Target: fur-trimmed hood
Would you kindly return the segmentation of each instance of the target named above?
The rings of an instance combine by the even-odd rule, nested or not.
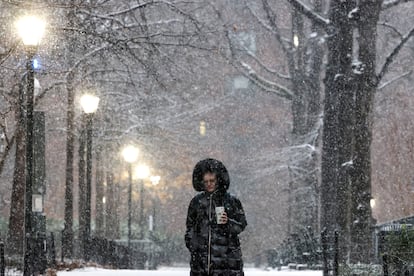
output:
[[[226,168],[221,161],[212,158],[208,158],[198,162],[195,166],[193,171],[192,182],[193,186],[196,191],[204,191],[203,175],[207,172],[211,172],[216,174],[218,185],[218,190],[224,191],[228,190],[230,184],[230,180],[228,172]]]

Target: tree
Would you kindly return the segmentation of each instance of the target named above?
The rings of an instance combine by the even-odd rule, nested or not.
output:
[[[301,34],[302,19],[294,12],[299,12],[307,17],[313,25],[317,26],[327,34],[327,60],[325,76],[325,96],[323,126],[322,169],[322,227],[326,227],[333,237],[334,229],[339,229],[341,234],[342,261],[349,257],[352,262],[367,261],[370,255],[370,226],[372,222],[370,205],[371,191],[370,146],[371,142],[373,94],[378,84],[378,77],[382,75],[383,69],[377,76],[375,71],[376,57],[376,29],[381,9],[386,9],[404,1],[386,1],[383,6],[380,1],[365,1],[360,3],[355,1],[331,2],[329,6],[329,20],[325,19],[321,13],[321,2],[317,2],[314,8],[299,1],[287,1],[294,7],[292,28],[294,35]],[[239,63],[247,69],[246,74],[262,88],[272,91],[269,87],[276,88],[276,93],[292,96],[293,109],[304,110],[303,94],[296,93],[287,93],[285,87],[267,81],[249,66]],[[271,23],[277,16],[266,1],[262,1]],[[303,74],[292,83],[297,85],[295,91],[303,91]],[[411,35],[410,31],[392,53],[393,57]],[[322,71],[313,68],[313,81],[318,83]],[[294,125],[299,128],[306,120],[297,113],[292,112],[297,115],[297,125],[293,119]],[[278,29],[276,23],[263,25],[277,34]],[[298,62],[290,64],[300,67],[301,61],[299,54]],[[303,208],[298,208],[302,217],[305,212]],[[281,38],[279,44],[284,45]],[[293,184],[291,190],[295,193]],[[292,42],[296,37],[292,36]],[[256,58],[256,62],[262,65]],[[307,182],[305,186],[312,182]]]
[[[1,84],[0,93],[2,99],[0,107],[1,121],[1,135],[5,135],[2,141],[4,149],[0,158],[0,174],[6,175],[7,171],[6,163],[9,158],[13,156],[13,148],[16,158],[14,158],[13,183],[11,191],[11,203],[17,207],[10,210],[7,238],[7,249],[13,254],[19,254],[24,251],[22,242],[24,239],[23,231],[24,227],[24,214],[25,168],[25,133],[24,129],[25,123],[24,115],[25,107],[25,89],[24,91],[25,75],[17,68],[11,67],[7,67],[9,59],[16,61],[14,51],[19,48],[17,42],[11,37],[7,37],[1,41],[0,47],[2,50],[0,56],[0,68],[2,77],[0,81]],[[1,12],[2,32],[6,34],[17,10],[9,3],[0,2]],[[2,192],[2,200],[4,204],[6,197]]]
[[[324,130],[322,162],[322,195],[323,225],[332,231],[334,227],[338,227],[342,232],[342,246],[345,250],[341,259],[348,257],[351,262],[369,262],[371,258],[371,230],[372,218],[370,205],[371,193],[371,157],[370,152],[372,136],[372,110],[374,95],[384,71],[383,68],[377,76],[376,70],[376,57],[377,25],[382,7],[380,1],[365,1],[358,3],[337,3],[330,6],[331,21],[335,30],[346,30],[345,35],[349,39],[352,32],[358,31],[359,39],[351,45],[341,36],[331,36],[328,42],[328,64],[325,81],[327,88],[325,92],[326,96],[324,123]],[[348,100],[355,99],[347,106],[338,94],[345,94]],[[338,56],[343,57],[353,56],[355,61],[348,60],[341,64]],[[406,43],[403,39],[393,52],[392,57]],[[349,127],[347,133],[343,133],[336,128],[340,125],[342,129]],[[343,205],[336,205],[336,201],[350,203]],[[351,244],[348,248],[344,245],[348,240]],[[348,211],[342,213],[338,207]],[[353,23],[355,19],[357,23],[356,27]],[[348,117],[352,111],[354,116]],[[344,122],[341,118],[349,118]]]
[[[270,3],[266,0],[262,0],[260,9],[258,3],[246,1],[244,4],[252,17],[252,29],[260,29],[255,34],[257,40],[273,46],[271,51],[253,51],[243,36],[243,31],[239,31],[239,25],[242,30],[245,22],[235,22],[233,30],[227,30],[232,55],[229,59],[236,68],[254,85],[257,90],[272,94],[283,102],[290,104],[292,120],[290,149],[287,156],[281,157],[288,165],[290,178],[288,187],[289,195],[288,233],[296,233],[301,231],[307,226],[311,226],[314,230],[318,231],[318,207],[319,203],[318,162],[317,150],[320,128],[321,96],[320,77],[322,70],[322,59],[324,55],[324,46],[322,42],[324,34],[320,24],[307,20],[296,7]],[[316,11],[322,11],[322,1],[315,1],[313,5]],[[290,24],[280,18],[289,12]],[[280,60],[281,64],[269,63],[268,60]],[[276,48],[280,52],[275,52]],[[282,68],[278,70],[274,68]]]

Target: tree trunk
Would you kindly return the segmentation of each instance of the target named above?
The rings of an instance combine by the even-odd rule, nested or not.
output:
[[[359,37],[359,59],[361,66],[358,71],[358,88],[356,92],[355,117],[355,165],[352,182],[352,196],[354,199],[352,203],[351,210],[352,221],[351,226],[351,241],[352,247],[350,252],[351,258],[351,262],[369,263],[372,258],[372,216],[370,204],[371,194],[371,159],[370,152],[372,137],[372,114],[374,95],[377,87],[376,66],[376,28],[381,7],[381,1],[370,0],[360,2],[360,21],[358,25]]]
[[[311,226],[313,230],[319,230],[318,216],[318,197],[318,160],[315,149],[317,146],[317,139],[319,130],[318,121],[320,110],[320,92],[321,90],[319,82],[321,72],[323,51],[322,47],[315,38],[312,42],[312,46],[308,48],[305,47],[304,21],[299,12],[294,9],[292,13],[292,41],[296,42],[295,49],[295,57],[294,64],[289,64],[290,71],[295,94],[292,101],[292,114],[293,118],[292,137],[292,145],[298,154],[295,153],[295,158],[290,161],[289,171],[291,179],[289,190],[289,218],[288,231],[291,233],[301,233],[306,227]],[[322,33],[318,26],[313,25],[312,30],[322,36]],[[321,8],[320,1],[315,1],[315,10],[319,11]]]
[[[16,150],[12,192],[10,210],[8,234],[7,236],[8,240],[7,244],[8,250],[13,254],[20,255],[23,253],[24,229],[24,215],[25,183],[25,158],[26,154],[25,139],[25,118],[24,113],[25,101],[23,84],[25,81],[23,78],[22,83],[19,87],[19,95],[16,109],[16,114],[17,122],[15,134],[15,140]]]
[[[70,71],[66,79],[67,83],[66,87],[67,89],[67,115],[66,122],[67,126],[66,133],[67,137],[66,142],[66,166],[65,200],[64,223],[62,246],[64,256],[71,258],[73,253],[73,236],[74,238],[73,230],[73,183],[74,175],[73,177],[74,147],[75,134],[74,131],[74,108],[75,110],[74,101],[74,92],[73,85],[74,73]],[[71,68],[73,61],[74,46],[75,40],[72,33],[66,36],[66,44],[67,48],[65,53],[67,58],[68,68]],[[69,11],[66,17],[68,29],[75,29],[75,1],[70,1],[72,6]]]
[[[73,186],[73,172],[74,150],[74,99],[72,83],[72,79],[70,78],[67,85],[67,129],[66,133],[67,137],[66,144],[66,172],[65,195],[65,205],[64,218],[63,241],[62,247],[63,253],[65,257],[71,258],[73,253]]]
[[[114,182],[114,176],[112,172],[107,172],[107,195],[108,193],[107,209],[106,213],[108,214],[106,226],[106,234],[105,236],[109,239],[117,239],[121,236],[119,235],[120,231],[119,204],[120,201],[119,196],[119,182]]]
[[[347,84],[351,82],[350,77],[352,50],[352,26],[348,16],[349,12],[352,7],[352,3],[348,1],[343,2],[337,1],[332,1],[330,8],[330,17],[331,25],[328,30],[328,56],[325,80],[325,99],[323,125],[322,157],[321,210],[321,226],[327,230],[328,235],[332,238],[335,230],[339,230],[340,240],[340,260],[344,260],[346,232],[347,208],[348,189],[346,171],[342,164],[349,160],[350,134],[343,134],[347,130],[340,129],[340,123],[345,123],[345,127],[348,128],[350,123],[351,118],[346,116],[345,109],[353,104],[349,102],[352,98],[347,98],[345,106],[341,106],[343,98],[348,97],[353,93],[351,87]]]
[[[336,76],[338,99],[338,106],[337,110],[338,114],[337,122],[338,126],[337,131],[337,173],[338,171],[336,187],[338,211],[336,215],[337,219],[337,228],[339,235],[339,255],[343,263],[348,260],[349,253],[349,241],[350,199],[350,186],[351,184],[350,173],[353,167],[352,165],[354,117],[354,101],[355,87],[352,72],[353,35],[353,23],[348,16],[351,10],[355,8],[355,1],[348,1],[342,5],[343,11],[343,22],[341,22],[341,51],[339,61],[340,70]]]

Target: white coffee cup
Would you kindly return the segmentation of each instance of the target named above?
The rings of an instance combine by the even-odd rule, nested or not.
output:
[[[219,207],[215,207],[216,218],[217,224],[223,224],[222,220],[221,219],[222,216],[225,211],[225,210],[223,206],[217,206]]]

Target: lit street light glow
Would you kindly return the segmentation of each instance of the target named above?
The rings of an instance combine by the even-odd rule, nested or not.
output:
[[[89,94],[85,94],[81,97],[80,102],[84,112],[87,114],[95,113],[98,107],[99,103],[99,98],[96,96]]]
[[[150,180],[153,186],[155,186],[159,184],[161,177],[159,176],[152,176],[151,175]]]
[[[147,178],[150,174],[150,171],[148,166],[143,164],[136,166],[135,171],[135,175],[137,179],[143,179]]]
[[[23,43],[28,46],[37,46],[40,42],[45,32],[46,22],[42,19],[35,16],[24,16],[19,19],[16,23],[17,32],[22,39]]]
[[[139,152],[138,148],[132,145],[127,145],[122,151],[122,155],[125,161],[129,163],[133,163],[137,160]]]

